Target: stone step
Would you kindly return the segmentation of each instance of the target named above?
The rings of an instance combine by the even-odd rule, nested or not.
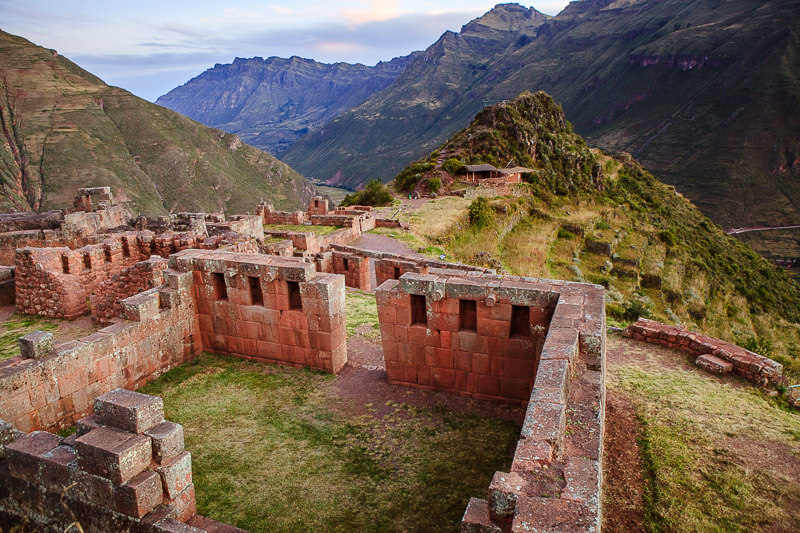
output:
[[[698,357],[695,362],[696,365],[711,373],[720,374],[725,374],[731,372],[733,368],[732,363],[728,362],[709,354],[703,354]]]

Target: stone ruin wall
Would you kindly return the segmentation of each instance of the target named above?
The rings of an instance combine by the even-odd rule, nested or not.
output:
[[[336,372],[346,363],[346,339],[344,305],[344,279],[340,276],[317,273],[313,264],[294,259],[220,251],[188,250],[171,256],[168,269],[162,271],[166,284],[121,300],[124,319],[76,341],[56,345],[50,333],[37,332],[20,338],[22,355],[0,363],[0,416],[25,431],[68,427],[89,413],[92,398],[116,388],[136,389],[166,371],[190,359],[205,349],[236,356]]]
[[[340,276],[318,273],[312,263],[263,255],[253,255],[189,250],[172,256],[170,263],[174,268],[193,273],[200,333],[203,347],[219,353],[296,366],[304,366],[336,373],[343,367],[346,360],[345,304],[344,279]]]
[[[444,272],[437,275],[407,273],[398,280],[385,281],[376,292],[388,380],[429,390],[443,390],[473,397],[527,403],[527,410],[510,472],[496,472],[484,499],[472,498],[462,520],[462,532],[536,531],[596,531],[600,529],[605,390],[605,318],[602,288],[593,285],[469,273],[455,277]],[[570,417],[580,417],[581,425],[568,427]],[[527,310],[527,324],[520,320],[521,310]]]
[[[98,290],[90,296],[90,304],[92,319],[97,323],[104,325],[110,324],[114,318],[121,316],[123,312],[122,300],[141,292],[159,287],[165,283],[164,272],[167,267],[167,260],[158,256],[151,256],[148,260],[139,262],[120,271],[118,275],[113,276],[101,283]]]
[[[496,400],[500,399],[527,404],[550,320],[558,297],[557,293],[532,287],[526,290],[522,283],[496,278],[497,288],[488,288],[485,280],[473,277],[456,277],[425,274],[405,274],[398,281],[390,280],[376,290],[386,371],[389,381],[426,389],[447,391],[482,399]]]
[[[672,326],[646,319],[639,318],[637,322],[628,326],[623,332],[624,336],[653,344],[657,344],[688,353],[697,365],[713,373],[723,374],[734,372],[757,386],[788,384],[787,380],[782,376],[783,366],[778,362],[740,347],[731,343],[690,331],[684,327]]]
[[[166,258],[178,251],[188,249],[215,249],[219,247],[235,251],[256,252],[258,248],[254,243],[235,234],[224,234],[213,237],[207,237],[193,233],[175,233],[169,232],[157,235],[150,231],[115,233],[99,244],[91,245],[76,249],[63,247],[35,248],[27,247],[17,251],[15,270],[17,311],[24,313],[70,319],[89,313],[91,295],[106,295],[117,284],[126,284],[127,280],[120,281],[120,274],[140,261],[147,260],[154,255]]]
[[[159,398],[117,388],[94,399],[94,415],[78,422],[76,434],[66,438],[42,431],[26,434],[14,431],[11,426],[0,421],[0,530],[69,531],[79,524],[82,532],[196,533],[207,531],[219,533],[235,533],[241,530],[197,515],[191,453],[185,450],[183,426],[164,420],[163,401]]]

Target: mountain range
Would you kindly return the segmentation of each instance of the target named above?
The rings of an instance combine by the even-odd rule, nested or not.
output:
[[[800,221],[800,75],[798,20],[800,0],[585,0],[573,2],[554,18],[516,4],[501,4],[456,32],[446,32],[429,48],[404,60],[407,64],[386,87],[370,94],[362,103],[317,126],[282,152],[281,159],[305,175],[353,189],[371,178],[391,179],[412,160],[422,157],[462,127],[486,104],[507,100],[526,90],[545,90],[560,102],[577,132],[593,144],[611,152],[629,152],[664,181],[674,185],[719,224],[734,226],[765,224],[774,225]],[[218,104],[201,101],[193,105],[211,107]],[[337,97],[326,105],[339,108]],[[272,136],[267,130],[249,135]],[[237,79],[229,79],[225,84],[236,87]],[[181,96],[177,88],[170,98]],[[284,142],[272,151],[284,150]]]
[[[0,31],[0,210],[38,211],[70,206],[76,188],[88,186],[111,186],[116,197],[128,201],[132,211],[153,215],[182,210],[214,212],[224,210],[241,213],[254,208],[260,198],[284,208],[300,208],[315,194],[313,185],[285,164],[271,156],[242,142],[238,136],[202,125],[166,108],[145,101],[120,88],[110,86],[54,51],[37,46],[22,38]]]
[[[202,123],[239,135],[248,143],[270,153],[279,154],[303,135],[363,102],[367,97],[389,85],[417,54],[413,54],[371,66],[345,63],[327,64],[294,56],[288,59],[271,57],[266,60],[258,57],[248,59],[236,58],[232,64],[219,64],[157,99],[156,103],[174,110]]]

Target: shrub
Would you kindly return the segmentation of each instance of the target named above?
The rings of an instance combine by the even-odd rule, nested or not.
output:
[[[634,322],[640,318],[647,318],[651,316],[651,313],[648,305],[644,301],[636,299],[625,305],[623,317],[626,321]]]
[[[440,178],[436,177],[429,180],[427,186],[428,190],[432,193],[437,193],[441,187],[441,182]]]
[[[558,229],[557,238],[562,239],[571,239],[575,237],[575,236],[576,235],[562,227]]]
[[[452,176],[454,176],[458,173],[462,172],[465,168],[464,163],[457,159],[452,157],[445,160],[442,166],[442,169]]]
[[[677,238],[672,230],[662,230],[658,235],[659,239],[663,242],[669,246],[674,246],[677,242]]]
[[[382,206],[391,203],[392,199],[391,194],[382,182],[378,179],[374,179],[369,181],[363,190],[347,195],[341,203],[341,206],[359,205]]]
[[[601,230],[606,230],[610,229],[610,226],[608,222],[604,220],[601,220],[596,223],[596,229]]]
[[[481,229],[492,225],[494,218],[494,213],[486,198],[484,197],[477,197],[470,205],[468,209],[470,225],[476,228]]]

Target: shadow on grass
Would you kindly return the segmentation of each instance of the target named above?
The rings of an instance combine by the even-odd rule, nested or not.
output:
[[[269,365],[261,365],[205,353],[197,359],[167,373],[141,390],[164,398],[167,418],[186,426],[186,448],[193,453],[194,480],[197,487],[198,513],[254,531],[456,531],[470,496],[485,498],[493,472],[509,468],[520,429],[508,422],[450,412],[442,408],[426,409],[393,403],[389,414],[381,415],[366,405],[355,416],[327,391],[334,376],[314,371]],[[383,404],[386,399],[376,398],[375,404]]]

